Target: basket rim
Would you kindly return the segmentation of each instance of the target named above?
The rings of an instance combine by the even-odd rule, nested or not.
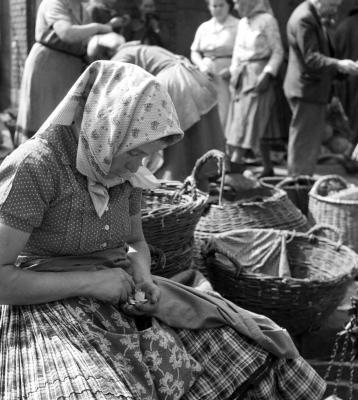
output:
[[[287,193],[283,189],[275,187],[266,187],[266,189],[270,189],[274,192],[272,196],[264,198],[262,201],[245,201],[245,199],[243,199],[232,201],[227,201],[227,200],[220,205],[216,201],[214,202],[208,201],[208,205],[215,208],[222,209],[228,206],[237,206],[235,205],[244,206],[262,206],[262,204],[268,204],[276,202],[281,199],[287,197],[288,199],[288,197]]]
[[[204,206],[208,203],[209,196],[208,194],[198,189],[195,189],[197,198],[195,199],[188,193],[183,193],[181,199],[186,200],[177,204],[169,204],[169,203],[158,206],[160,207],[151,208],[143,206],[141,208],[142,217],[151,217],[152,214],[160,212],[169,212],[174,213],[179,210],[183,211],[187,208],[199,208]],[[175,188],[165,188],[161,187],[153,190],[144,190],[142,194],[143,198],[153,197],[163,195],[163,196],[173,194],[179,189],[179,186]]]
[[[248,228],[244,231],[269,231],[279,232],[283,234],[287,233],[292,236],[292,240],[298,238],[307,240],[308,244],[313,239],[321,244],[325,244],[337,249],[337,250],[345,252],[346,256],[350,255],[354,262],[349,271],[341,271],[343,272],[330,278],[320,279],[315,278],[311,279],[304,279],[289,277],[282,277],[274,276],[258,273],[247,272],[243,269],[238,275],[239,278],[241,275],[254,278],[260,278],[260,280],[281,282],[288,284],[290,283],[295,284],[299,283],[303,284],[322,283],[335,283],[340,282],[343,278],[352,279],[358,274],[358,254],[352,249],[346,245],[343,244],[318,235],[302,232],[274,229],[266,229]],[[214,239],[216,235],[214,234],[209,238],[207,246],[208,252],[216,250],[210,244]],[[210,263],[208,263],[209,269],[210,267]],[[228,234],[230,231],[224,233]]]
[[[310,193],[309,191],[309,197],[322,202],[329,204],[339,205],[343,205],[358,206],[358,200],[347,200],[331,199],[333,198],[328,199],[327,196],[323,196],[316,193]]]
[[[318,179],[312,188],[309,192],[309,197],[315,200],[325,203],[333,205],[341,205],[358,206],[358,200],[346,200],[334,199],[327,197],[329,196],[324,196],[317,193],[318,188],[319,188],[322,183],[328,180],[335,180],[339,181],[347,187],[348,187],[349,183],[342,176],[335,174],[331,174],[329,175],[325,175]]]

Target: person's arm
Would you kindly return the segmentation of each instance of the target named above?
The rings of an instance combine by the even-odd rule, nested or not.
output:
[[[267,39],[267,45],[271,52],[269,59],[262,72],[259,76],[257,80],[257,84],[255,90],[259,92],[266,91],[269,87],[270,82],[273,77],[277,76],[280,66],[283,60],[284,53],[279,30],[278,24],[275,18],[268,14],[267,16],[267,20],[264,26],[266,41]]]
[[[98,271],[60,272],[37,272],[29,270],[24,270],[15,266],[16,259],[25,246],[31,234],[0,223],[0,304],[22,305],[29,304],[37,304],[79,296],[94,297],[104,301],[116,302],[120,301],[125,302],[133,290],[134,284],[131,278],[122,268],[106,269]]]
[[[151,303],[155,303],[158,301],[160,293],[159,288],[155,285],[150,271],[151,265],[151,257],[149,248],[144,236],[142,228],[141,213],[131,216],[131,234],[127,239],[127,243],[129,247],[128,254],[128,258],[131,264],[132,272],[134,281],[137,287],[145,291]]]
[[[190,57],[193,64],[197,66],[202,72],[206,72],[208,71],[208,67],[204,61],[204,59],[201,50],[200,52],[201,44],[201,39],[203,32],[203,25],[200,25],[197,30],[195,34],[195,36],[191,46],[191,53]]]
[[[305,63],[309,70],[315,73],[320,73],[326,71],[341,72],[351,74],[358,74],[358,64],[351,60],[339,60],[335,58],[327,56],[321,53],[319,45],[318,32],[318,27],[314,25],[310,20],[302,19],[299,23],[296,31],[297,33],[297,45]]]
[[[88,24],[82,25],[73,25],[69,22],[64,20],[59,20],[53,23],[53,27],[59,38],[63,41],[67,43],[76,43],[89,40],[88,39],[92,36],[96,34],[102,34],[111,32],[112,30],[111,26],[107,24],[102,24],[93,22]]]

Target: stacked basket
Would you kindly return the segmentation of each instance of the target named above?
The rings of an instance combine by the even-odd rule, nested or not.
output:
[[[288,196],[293,203],[301,210],[303,214],[308,215],[308,210],[309,196],[308,194],[314,184],[316,180],[310,176],[298,176],[296,177],[288,177],[284,178],[280,177],[264,177],[260,179],[260,183],[264,186],[274,188],[274,187],[279,188],[285,190]]]
[[[175,274],[191,267],[193,256],[193,246],[194,230],[207,202],[208,196],[194,187],[187,181],[186,183],[174,182],[170,182],[162,183],[159,189],[144,191],[142,199],[142,222],[144,235],[148,243],[164,253],[165,261],[165,267],[161,262],[161,267],[151,272],[166,277],[171,277]]]
[[[204,261],[201,254],[207,240],[215,234],[226,232],[231,230],[249,228],[272,228],[290,230],[294,230],[304,232],[308,230],[310,226],[306,218],[302,213],[291,201],[284,190],[272,187],[272,188],[262,186],[240,192],[233,191],[224,193],[223,189],[223,185],[220,185],[218,196],[210,199],[195,229],[195,267],[202,271],[206,275],[206,269]],[[222,172],[222,184],[224,181],[225,168],[224,155],[217,152],[211,153],[210,152],[199,159],[193,171],[192,176],[194,180],[200,169],[207,161],[210,157],[214,156],[219,162],[219,168]]]
[[[344,297],[347,286],[358,271],[358,265],[357,254],[347,247],[316,235],[314,229],[307,233],[286,232],[274,230],[248,229],[244,232],[236,231],[212,237],[206,250],[205,256],[209,273],[209,277],[215,289],[226,298],[239,305],[251,311],[266,315],[282,326],[289,330],[291,334],[298,335],[319,328],[321,324],[335,309]],[[255,242],[259,243],[262,235],[269,231],[279,237],[285,234],[286,238],[284,249],[292,275],[280,277],[256,272],[244,267],[259,249],[255,247]],[[245,236],[252,235],[253,239],[253,247],[249,257],[233,250],[233,238],[240,234]],[[264,263],[280,262],[280,256],[275,260],[264,259]],[[270,243],[266,243],[266,248],[271,249]],[[271,242],[274,247],[276,239]],[[232,246],[225,246],[228,242]]]
[[[328,175],[319,179],[313,186],[309,194],[309,208],[310,218],[316,223],[330,225],[338,229],[342,236],[343,243],[358,252],[358,200],[352,200],[336,199],[328,195],[331,189],[342,190],[346,189],[350,186],[345,179],[338,175]],[[328,234],[327,237],[334,240],[333,234]]]

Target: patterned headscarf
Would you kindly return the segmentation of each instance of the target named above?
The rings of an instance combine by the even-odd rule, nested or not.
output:
[[[135,186],[146,188],[155,186],[155,177],[142,166],[136,173],[129,173],[110,178],[108,177],[113,159],[128,151],[144,144],[150,143],[161,139],[164,148],[180,140],[183,135],[174,106],[168,93],[153,76],[137,66],[125,63],[108,61],[96,61],[89,66],[79,78],[66,96],[40,129],[41,131],[54,124],[65,125],[71,125],[78,112],[83,113],[78,143],[76,166],[79,172],[86,176],[88,181],[88,189],[97,212],[101,217],[108,203],[109,197],[107,189],[128,180]]]

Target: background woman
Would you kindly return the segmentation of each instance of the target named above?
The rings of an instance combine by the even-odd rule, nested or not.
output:
[[[236,164],[242,164],[246,150],[250,149],[257,153],[261,152],[264,167],[262,175],[273,175],[273,170],[268,146],[262,139],[269,131],[273,108],[275,100],[274,89],[274,78],[277,74],[283,58],[283,50],[277,21],[274,17],[268,0],[235,0],[235,5],[242,18],[239,22],[231,66],[231,84],[233,95],[230,107],[228,120],[226,128],[227,151],[231,161]]]
[[[141,166],[142,159],[151,152],[174,143],[182,137],[174,107],[168,94],[153,76],[136,66],[116,62],[100,61],[92,64],[83,74],[34,138],[13,151],[0,167],[0,339],[0,397],[7,400],[30,398],[76,400],[120,399],[125,400],[227,400],[240,397],[244,392],[251,400],[320,399],[325,389],[325,383],[298,354],[286,332],[275,325],[270,335],[264,336],[258,325],[246,335],[227,325],[202,329],[171,328],[152,316],[160,305],[165,308],[163,284],[181,289],[189,300],[185,313],[180,313],[173,322],[178,323],[190,310],[195,291],[150,274],[150,254],[142,232],[141,219],[141,188],[154,186]],[[136,288],[144,292],[147,303],[133,305],[127,304]],[[266,330],[274,325],[262,316],[257,316]],[[268,351],[277,336],[286,340],[276,341],[276,352]],[[253,318],[247,315],[244,326],[253,326]],[[182,298],[178,295],[175,310],[180,306]],[[202,298],[210,299],[214,296],[202,294]]]
[[[111,32],[111,28],[107,25],[90,22],[83,3],[87,0],[42,0],[37,13],[35,37],[36,41],[31,50],[26,60],[23,75],[20,94],[16,133],[16,142],[20,143],[33,135],[59,103],[83,71],[87,40],[94,34]]]
[[[233,4],[232,0],[206,0],[207,5],[212,17],[210,20],[203,23],[197,29],[194,40],[191,46],[191,60],[199,67],[201,71],[207,73],[214,78],[218,94],[219,115],[224,130],[227,118],[227,112],[229,107],[230,93],[229,89],[230,75],[229,69],[237,30],[238,19],[231,15],[230,12],[233,8]]]

